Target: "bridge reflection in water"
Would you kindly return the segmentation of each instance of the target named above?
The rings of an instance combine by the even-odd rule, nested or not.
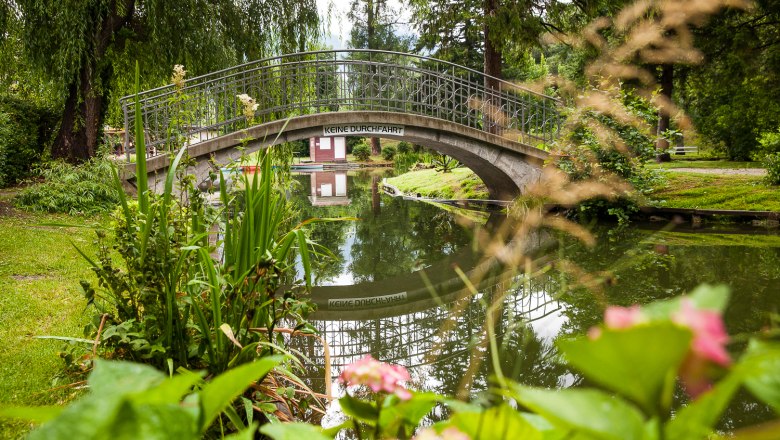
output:
[[[427,297],[409,298],[401,305],[376,304],[355,309],[327,310],[313,314],[312,323],[329,345],[331,367],[329,372],[325,372],[325,354],[322,344],[312,338],[291,338],[291,348],[298,350],[315,363],[307,365],[306,377],[315,391],[324,391],[326,373],[334,380],[345,366],[369,354],[382,361],[405,366],[411,370],[414,388],[455,395],[469,382],[473,391],[486,388],[487,378],[493,371],[488,354],[487,323],[492,321],[499,348],[502,371],[510,377],[533,383],[557,383],[565,372],[556,370],[548,377],[525,378],[532,366],[555,370],[551,342],[563,322],[562,305],[548,294],[553,289],[553,280],[528,280],[522,275],[509,276],[504,273],[491,276],[478,286],[480,292],[476,295],[461,285],[448,292],[440,287]],[[322,302],[315,287],[313,294],[316,302]],[[495,311],[488,321],[487,310]]]

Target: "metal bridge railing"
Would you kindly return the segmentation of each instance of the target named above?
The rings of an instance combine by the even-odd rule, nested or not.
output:
[[[344,367],[369,354],[382,361],[401,365],[413,369],[432,365],[437,369],[450,369],[459,362],[467,362],[471,352],[485,335],[486,306],[478,296],[469,296],[442,307],[437,306],[429,309],[391,317],[367,320],[316,320],[311,322],[322,337],[327,341],[332,369],[328,372],[323,370],[324,351],[322,345],[308,339],[291,339],[289,348],[314,362],[307,364],[307,373],[302,374],[315,389],[323,389],[322,378],[326,375],[336,378]],[[499,337],[510,334],[521,334],[520,328],[533,322],[562,312],[563,306],[549,294],[554,287],[544,280],[536,280],[526,285],[521,277],[485,289],[482,295],[496,295],[509,291],[502,302],[502,313],[493,332]]]
[[[171,85],[139,93],[140,106],[147,142],[147,156],[155,156],[186,143],[192,144],[243,130],[248,126],[312,114],[348,111],[381,111],[428,116],[497,134],[512,134],[515,140],[528,144],[552,141],[559,133],[562,122],[557,100],[455,64],[426,57],[394,52],[367,50],[339,50],[310,52],[273,57],[245,64],[187,80],[181,89]],[[133,135],[134,105],[135,96],[128,96],[121,99],[125,123],[125,147],[129,146]],[[236,95],[247,94],[259,104],[252,122],[248,122],[243,115],[243,107]],[[498,89],[486,87],[486,84],[499,84]]]

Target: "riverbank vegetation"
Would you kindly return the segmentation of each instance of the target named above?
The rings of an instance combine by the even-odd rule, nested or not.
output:
[[[780,212],[780,191],[775,187],[766,185],[762,176],[731,175],[692,173],[670,173],[665,174],[665,183],[658,186],[651,196],[657,206],[675,208],[713,209],[724,210],[771,211]]]
[[[488,199],[487,189],[484,184],[474,172],[467,168],[456,168],[447,173],[440,172],[434,169],[411,171],[400,176],[387,179],[387,182],[406,194],[420,197],[444,199]]]

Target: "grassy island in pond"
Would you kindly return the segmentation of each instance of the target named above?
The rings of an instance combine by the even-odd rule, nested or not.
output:
[[[479,177],[474,172],[467,168],[458,168],[446,173],[430,169],[413,171],[388,179],[387,182],[407,194],[418,194],[424,197],[446,199],[488,199],[488,193],[487,188]]]

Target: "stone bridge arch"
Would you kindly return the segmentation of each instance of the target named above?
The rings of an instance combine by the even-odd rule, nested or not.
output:
[[[536,179],[547,153],[533,146],[553,141],[560,131],[562,119],[555,99],[459,65],[431,58],[403,53],[369,50],[345,50],[299,53],[264,59],[187,80],[183,86],[170,85],[123,98],[122,104],[125,120],[125,147],[130,147],[135,116],[137,111],[143,122],[150,172],[161,172],[167,165],[167,155],[185,143],[189,144],[190,157],[198,159],[212,157],[220,163],[236,156],[235,147],[248,136],[255,140],[249,145],[250,150],[277,143],[323,135],[323,128],[331,125],[352,123],[401,125],[405,128],[403,136],[383,135],[388,138],[405,139],[453,156],[472,169],[484,180],[494,198],[509,198],[522,191],[525,186]],[[249,128],[242,99],[245,94],[254,98],[253,126]]]
[[[538,180],[547,152],[505,139],[499,136],[429,117],[382,112],[343,112],[301,116],[285,121],[279,121],[258,125],[236,133],[197,143],[188,148],[190,157],[195,159],[197,164],[191,171],[200,179],[205,178],[212,166],[210,162],[226,164],[240,158],[241,154],[250,153],[276,144],[322,136],[324,127],[343,124],[369,124],[381,126],[403,126],[404,135],[382,134],[383,138],[404,140],[419,144],[453,157],[474,171],[486,184],[493,200],[507,200],[521,193],[525,186]],[[170,160],[168,155],[160,155],[148,159],[147,168],[151,177],[150,182],[156,182],[161,185]],[[235,147],[244,146],[243,152]]]

